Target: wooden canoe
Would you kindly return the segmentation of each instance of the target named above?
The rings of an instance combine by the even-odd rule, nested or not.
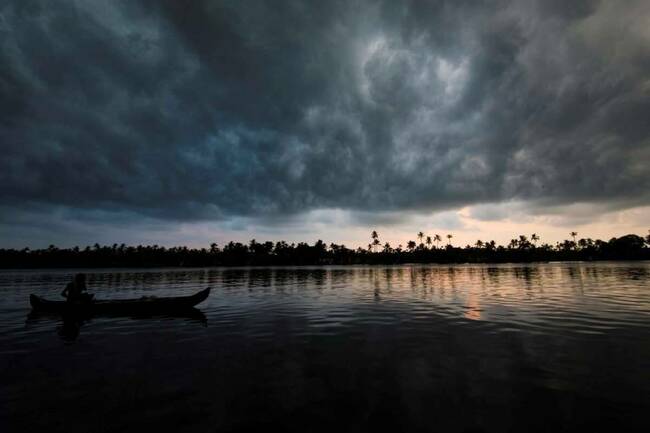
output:
[[[33,311],[44,312],[69,313],[76,312],[87,314],[147,314],[168,313],[182,311],[191,309],[196,305],[204,301],[210,295],[210,287],[193,295],[176,297],[143,297],[135,299],[115,300],[98,300],[75,302],[48,300],[34,294],[30,294],[30,301]]]

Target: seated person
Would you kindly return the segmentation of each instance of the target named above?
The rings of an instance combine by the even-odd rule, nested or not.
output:
[[[85,279],[85,274],[81,273],[76,274],[72,282],[68,283],[62,292],[61,295],[66,298],[68,302],[81,301],[89,301],[93,299],[93,295],[87,293],[87,289]]]

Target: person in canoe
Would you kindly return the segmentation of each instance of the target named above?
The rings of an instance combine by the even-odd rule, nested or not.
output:
[[[68,283],[64,289],[60,294],[69,302],[88,302],[93,299],[93,295],[87,293],[87,290],[85,274],[81,273],[76,274],[72,282]]]

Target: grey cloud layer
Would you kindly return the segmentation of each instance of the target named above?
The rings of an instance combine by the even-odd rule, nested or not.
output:
[[[88,210],[123,211],[158,218],[186,220],[291,214],[323,207],[377,212],[436,208],[513,199],[560,203],[606,200],[625,206],[650,203],[650,121],[650,33],[647,28],[650,10],[645,1],[519,1],[213,2],[52,2],[16,0],[0,7],[0,205],[8,208],[63,206]]]

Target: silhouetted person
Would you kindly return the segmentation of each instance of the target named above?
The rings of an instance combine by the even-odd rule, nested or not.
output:
[[[66,298],[68,302],[83,301],[90,301],[93,296],[87,293],[85,274],[81,273],[76,274],[72,282],[68,283],[62,292],[61,295]]]

